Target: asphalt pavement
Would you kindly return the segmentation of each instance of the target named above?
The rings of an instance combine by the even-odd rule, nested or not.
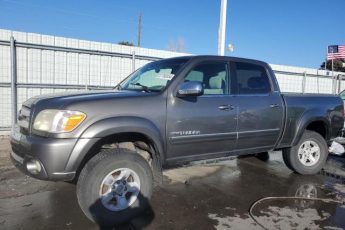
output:
[[[302,176],[292,173],[282,162],[280,152],[264,155],[259,158],[254,156],[238,158],[221,162],[197,165],[170,170],[164,172],[164,184],[155,188],[150,205],[147,211],[130,222],[120,226],[114,226],[114,229],[261,229],[345,229],[345,180],[341,173],[345,172],[345,159],[340,157],[331,157],[322,175],[308,176]],[[102,228],[87,219],[79,208],[75,193],[75,185],[63,182],[49,182],[36,180],[23,175],[10,165],[8,158],[9,145],[7,138],[1,138],[0,143],[0,229],[98,229]]]

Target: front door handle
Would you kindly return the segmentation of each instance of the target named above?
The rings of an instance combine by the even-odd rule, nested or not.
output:
[[[220,110],[233,110],[235,107],[232,105],[221,105],[217,108]]]
[[[271,103],[270,108],[278,108],[281,107],[277,104],[272,104]]]

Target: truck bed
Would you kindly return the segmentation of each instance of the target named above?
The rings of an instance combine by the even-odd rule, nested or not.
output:
[[[324,130],[325,139],[329,141],[338,136],[339,132],[343,126],[343,102],[338,95],[322,94],[308,94],[286,93],[281,93],[285,106],[285,123],[282,135],[279,143],[277,147],[281,148],[289,146],[295,142],[301,134],[295,132],[299,130],[303,130],[316,119],[322,120],[324,122],[319,124],[319,128]],[[311,121],[310,117],[314,117]]]

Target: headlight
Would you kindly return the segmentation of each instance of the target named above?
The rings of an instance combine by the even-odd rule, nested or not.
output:
[[[60,110],[56,110],[51,109],[47,110],[42,111],[36,116],[33,127],[35,130],[44,131],[52,133],[60,133],[69,132],[75,129],[86,117],[87,116],[83,113],[78,111]]]

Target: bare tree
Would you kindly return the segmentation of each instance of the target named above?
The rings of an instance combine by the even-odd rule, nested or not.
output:
[[[120,45],[131,46],[133,46],[135,45],[131,42],[127,41],[121,41],[117,43]]]
[[[179,37],[175,40],[170,40],[167,45],[167,49],[168,51],[177,52],[185,52],[186,48],[186,44],[184,39],[183,37]]]

